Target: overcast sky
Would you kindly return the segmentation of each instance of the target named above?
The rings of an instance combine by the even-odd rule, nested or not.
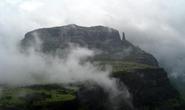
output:
[[[166,68],[172,76],[183,76],[185,73],[185,7],[185,0],[0,0],[0,42],[1,46],[0,49],[3,47],[13,46],[15,42],[23,38],[25,33],[36,28],[47,27],[59,26],[69,24],[74,24],[86,26],[99,25],[103,25],[112,27],[124,32],[126,35],[126,39],[137,45],[148,52],[152,53],[158,60],[162,66]]]

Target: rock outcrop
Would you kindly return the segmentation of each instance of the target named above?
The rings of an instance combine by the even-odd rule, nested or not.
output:
[[[25,38],[21,41],[21,45],[24,50],[30,47],[35,45],[40,44],[40,48],[37,50],[49,54],[56,54],[58,50],[62,50],[69,46],[69,43],[73,43],[85,47],[92,49],[101,51],[101,53],[95,56],[93,60],[101,62],[103,64],[109,64],[113,66],[113,71],[111,77],[118,79],[122,83],[124,83],[127,87],[132,96],[133,108],[129,106],[125,105],[124,101],[120,103],[118,109],[114,110],[122,110],[123,108],[127,110],[183,110],[182,105],[182,101],[178,92],[170,83],[167,74],[163,69],[159,67],[157,61],[151,54],[147,53],[139,48],[135,46],[125,39],[125,35],[123,32],[123,38],[121,41],[120,35],[118,31],[114,29],[102,26],[85,27],[74,25],[67,25],[65,26],[39,29],[26,33]],[[102,90],[103,89],[98,87],[91,89],[87,88],[83,88],[79,89],[77,97],[78,103],[81,107],[82,104],[84,110],[108,110],[111,108],[107,107],[111,104],[107,100],[107,96],[106,91]],[[123,107],[120,105],[124,105]]]
[[[117,30],[107,27],[102,26],[84,27],[79,26],[72,24],[74,25],[68,25],[59,27],[47,28],[38,29],[27,33],[22,41],[22,45],[25,47],[34,46],[39,42],[41,43],[41,50],[46,53],[50,52],[54,53],[59,49],[63,49],[67,47],[69,43],[74,43],[84,47],[87,47],[91,49],[95,49],[99,50],[102,54],[98,54],[95,58],[98,60],[117,60],[128,61],[132,61],[140,63],[147,64],[155,66],[159,66],[157,60],[150,54],[145,52],[139,48],[133,45],[128,41],[125,39],[124,32],[123,35],[123,39],[121,40],[119,32]]]
[[[136,69],[132,71],[127,72],[123,71],[114,72],[113,75],[115,77],[119,79],[126,84],[128,88],[133,97],[133,105],[139,110],[183,110],[183,108],[181,108],[181,100],[180,95],[176,89],[171,85],[166,72],[161,68],[146,68],[144,69]]]

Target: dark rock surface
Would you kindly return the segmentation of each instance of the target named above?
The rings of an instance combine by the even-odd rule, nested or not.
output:
[[[145,52],[139,48],[135,46],[125,39],[125,35],[123,32],[123,39],[121,40],[119,32],[117,30],[107,27],[102,26],[84,27],[79,26],[72,24],[74,25],[68,25],[59,27],[47,28],[38,29],[27,33],[21,43],[25,48],[31,46],[36,45],[35,43],[41,42],[41,50],[46,53],[50,52],[54,52],[54,54],[57,50],[61,49],[61,50],[67,47],[69,43],[73,43],[90,48],[91,49],[95,49],[101,51],[101,54],[97,55],[95,59],[108,60],[112,59],[115,60],[132,61],[140,63],[147,64],[155,66],[158,66],[158,63],[156,59],[150,54]]]
[[[95,84],[94,84],[83,86],[79,89],[77,97],[78,98],[79,106],[85,110],[135,110],[132,105],[131,105],[124,99],[122,95],[120,95],[115,97],[111,95],[114,95],[100,86]]]
[[[181,101],[180,95],[176,89],[171,85],[166,72],[165,73],[164,69],[158,68],[152,68],[154,69],[149,68],[147,69],[137,69],[133,71],[127,72],[117,72],[113,73],[113,77],[115,77],[119,79],[123,82],[124,82],[133,96],[133,101],[134,107],[135,107],[139,110],[183,110],[180,105]]]
[[[142,69],[134,69],[131,71],[117,71],[112,73],[112,77],[119,79],[123,83],[127,86],[129,91],[131,94],[133,99],[133,103],[135,110],[183,110],[181,103],[181,99],[179,94],[177,90],[171,85],[166,72],[158,66],[157,60],[150,54],[145,52],[139,48],[135,46],[125,39],[125,35],[123,32],[123,38],[121,41],[120,36],[118,31],[114,29],[102,26],[85,27],[74,25],[66,25],[66,26],[47,28],[38,29],[27,33],[24,38],[21,42],[21,46],[25,49],[31,46],[35,46],[38,43],[42,44],[38,50],[48,54],[53,53],[55,54],[58,50],[62,50],[68,47],[68,43],[74,43],[79,45],[83,47],[87,47],[91,49],[100,50],[102,53],[95,56],[95,60],[106,61],[134,62],[138,65],[133,64],[128,68],[133,68],[134,65],[140,68],[139,64],[143,64],[153,66],[149,68],[145,68],[145,66],[141,65]],[[77,98],[79,105],[82,106],[83,110],[112,110],[112,108],[109,108],[110,103],[107,98],[107,93],[101,88],[98,87],[94,88],[82,88],[78,91]],[[114,110],[123,110],[121,109],[130,110],[134,108],[130,108],[123,103],[119,105],[125,105],[122,107]],[[119,68],[123,68],[120,65]]]

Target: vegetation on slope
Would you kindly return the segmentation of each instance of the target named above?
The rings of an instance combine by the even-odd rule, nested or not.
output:
[[[124,82],[128,88],[130,93],[133,95],[133,102],[134,106],[140,110],[155,110],[163,108],[166,109],[171,110],[184,108],[184,102],[169,83],[165,72],[159,68],[154,66],[132,62],[117,61],[113,61],[109,60],[110,61],[97,61],[93,64],[100,66],[100,69],[107,67],[104,65],[108,65],[112,67],[112,77],[118,78],[119,80]],[[61,109],[68,110],[72,109],[73,110],[83,109],[88,110],[93,107],[90,106],[92,103],[97,106],[102,106],[102,100],[98,95],[102,96],[106,94],[101,94],[97,91],[98,89],[87,91],[86,95],[82,90],[81,95],[81,100],[77,94],[79,91],[76,86],[68,87],[51,84],[53,85],[37,85],[22,87],[11,88],[9,87],[2,89],[2,93],[0,99],[0,109],[6,110],[11,109],[21,110],[25,109],[30,110],[59,110]],[[84,101],[89,100],[89,102],[81,104],[80,103]],[[97,100],[99,101],[93,101],[92,99]],[[91,95],[94,94],[95,96]],[[104,105],[107,106],[109,105]]]
[[[57,88],[52,88],[56,86],[54,85],[45,85],[41,86],[33,86],[27,87],[5,88],[2,91],[2,93],[0,99],[0,107],[3,108],[18,108],[16,107],[26,108],[38,106],[43,106],[41,107],[52,105],[50,104],[58,103],[63,104],[65,101],[65,103],[69,101],[69,102],[75,100],[76,96],[76,94],[75,96],[76,91],[72,89],[66,89],[61,87]]]
[[[96,64],[100,65],[100,68],[101,66],[104,70],[105,69],[107,65],[109,68],[109,65],[112,69],[113,74],[115,72],[121,71],[124,72],[129,72],[133,71],[137,69],[150,69],[148,68],[153,69],[157,68],[157,67],[145,64],[137,63],[135,62],[121,61],[107,60],[109,61],[97,61]]]

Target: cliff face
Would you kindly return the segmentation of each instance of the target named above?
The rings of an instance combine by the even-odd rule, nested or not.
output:
[[[181,101],[180,96],[177,90],[171,85],[166,73],[163,69],[159,68],[147,68],[143,69],[136,69],[132,71],[126,72],[119,71],[113,73],[113,76],[119,79],[125,83],[129,88],[129,90],[133,96],[133,103],[135,107],[139,110],[157,110],[179,110],[183,108],[181,108],[180,99]]]
[[[155,66],[158,66],[158,63],[156,59],[150,54],[145,52],[137,47],[136,47],[129,42],[123,37],[122,41],[121,39],[118,31],[114,29],[102,26],[87,27],[83,27],[75,25],[68,25],[66,26],[50,28],[45,28],[32,31],[27,33],[22,41],[22,45],[26,47],[28,47],[31,45],[35,45],[35,44],[38,40],[38,39],[42,42],[42,46],[41,50],[46,53],[51,52],[55,52],[59,49],[63,49],[67,47],[69,43],[73,43],[90,48],[91,49],[96,49],[102,52],[98,55],[94,59],[101,60],[108,60],[112,59],[113,60],[132,61],[140,63],[147,64]]]
[[[39,41],[42,49],[38,50],[47,54],[53,53],[55,54],[58,50],[62,50],[61,51],[67,47],[69,43],[74,43],[84,47],[101,51],[101,53],[95,56],[94,60],[100,62],[100,65],[109,64],[113,66],[113,71],[111,76],[119,80],[120,82],[125,84],[131,94],[132,98],[133,107],[128,106],[124,100],[117,104],[118,108],[114,110],[122,110],[122,109],[129,110],[176,110],[183,110],[181,104],[181,100],[178,91],[171,85],[166,72],[158,66],[157,60],[150,54],[145,52],[139,48],[135,46],[125,39],[125,36],[121,41],[119,33],[117,30],[110,28],[101,26],[87,27],[83,27],[75,25],[68,25],[66,26],[50,28],[44,28],[35,30],[27,33],[24,38],[21,42],[21,46],[25,49],[29,48],[30,46],[34,46]],[[80,87],[80,88],[76,95],[77,105],[81,107],[85,110],[113,110],[109,107],[110,103],[108,99],[106,91],[99,87],[92,88]]]

